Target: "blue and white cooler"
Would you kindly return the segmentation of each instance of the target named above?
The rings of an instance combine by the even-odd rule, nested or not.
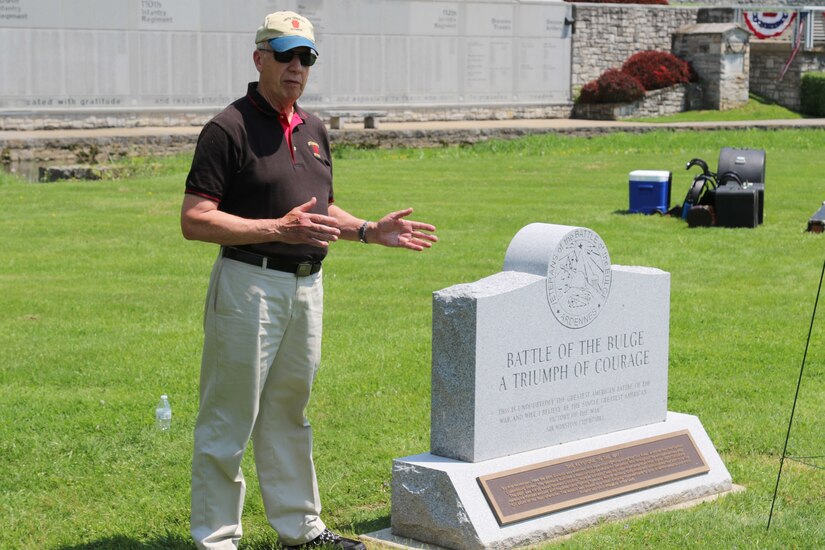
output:
[[[650,214],[658,212],[663,213],[667,212],[670,204],[672,173],[668,171],[646,170],[636,170],[629,173],[629,212]]]

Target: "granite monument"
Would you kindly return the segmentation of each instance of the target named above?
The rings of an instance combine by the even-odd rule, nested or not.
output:
[[[391,535],[457,549],[508,548],[532,544],[613,519],[726,492],[732,488],[730,476],[697,417],[667,411],[670,274],[655,268],[612,265],[606,245],[594,231],[584,228],[536,223],[528,225],[516,234],[507,250],[502,271],[472,283],[458,285],[433,293],[431,452],[393,461]]]

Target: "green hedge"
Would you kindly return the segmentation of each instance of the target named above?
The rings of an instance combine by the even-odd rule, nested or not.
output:
[[[800,93],[801,111],[806,114],[818,117],[825,117],[825,72],[810,72],[803,75],[801,81],[801,89]]]

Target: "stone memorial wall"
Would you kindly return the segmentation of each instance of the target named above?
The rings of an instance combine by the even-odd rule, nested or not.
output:
[[[671,51],[672,35],[680,27],[696,22],[700,8],[650,5],[576,4],[574,15],[576,19],[572,63],[572,86],[576,90],[588,82],[595,79],[607,69],[620,67],[634,53],[646,50]]]
[[[563,2],[348,0],[255,0],[244,3],[242,10],[234,0],[0,0],[0,113],[66,111],[183,110],[220,108],[244,93],[247,82],[258,78],[251,60],[254,32],[268,12],[287,9],[300,12],[314,22],[320,54],[302,104],[312,110],[392,107],[502,105],[565,103],[570,101],[570,27],[564,23],[573,9]]]
[[[750,60],[750,90],[763,97],[768,98],[790,109],[798,110],[801,106],[800,90],[803,75],[808,72],[820,72],[825,70],[825,47],[819,46],[811,51],[799,50],[796,55],[793,62],[781,78],[782,71],[786,64],[793,54],[793,44],[786,42],[769,42],[755,41],[751,43]]]

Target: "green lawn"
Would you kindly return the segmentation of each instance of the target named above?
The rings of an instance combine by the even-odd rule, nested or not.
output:
[[[441,242],[428,253],[416,254],[347,242],[335,243],[325,267],[326,299],[324,358],[309,411],[315,430],[316,461],[327,523],[346,533],[365,533],[389,526],[391,459],[429,451],[429,409],[431,292],[487,276],[500,270],[509,241],[526,223],[543,222],[590,227],[606,241],[613,264],[653,266],[672,273],[669,409],[699,416],[736,482],[748,490],[694,508],[605,524],[558,543],[553,548],[816,548],[825,540],[825,476],[823,470],[787,461],[771,531],[765,527],[825,251],[825,236],[805,233],[806,221],[825,199],[825,131],[744,131],[617,134],[589,139],[552,135],[459,148],[376,151],[341,150],[335,163],[338,204],[368,218],[411,204],[418,218],[436,223]],[[177,220],[188,158],[159,160],[161,169],[125,180],[31,185],[0,175],[0,371],[0,519],[0,549],[189,549],[188,508],[192,431],[196,411],[203,297],[216,246],[183,241]],[[766,224],[756,229],[688,228],[682,220],[660,216],[628,215],[628,172],[637,169],[671,170],[674,174],[673,203],[681,202],[693,175],[683,167],[693,157],[706,158],[713,169],[722,146],[764,148],[767,152]],[[816,323],[789,452],[796,456],[825,455],[825,324]],[[263,550],[277,539],[266,524],[250,452],[244,461],[248,487],[242,548]],[[155,432],[153,410],[161,392],[169,395],[174,415],[171,433]]]

